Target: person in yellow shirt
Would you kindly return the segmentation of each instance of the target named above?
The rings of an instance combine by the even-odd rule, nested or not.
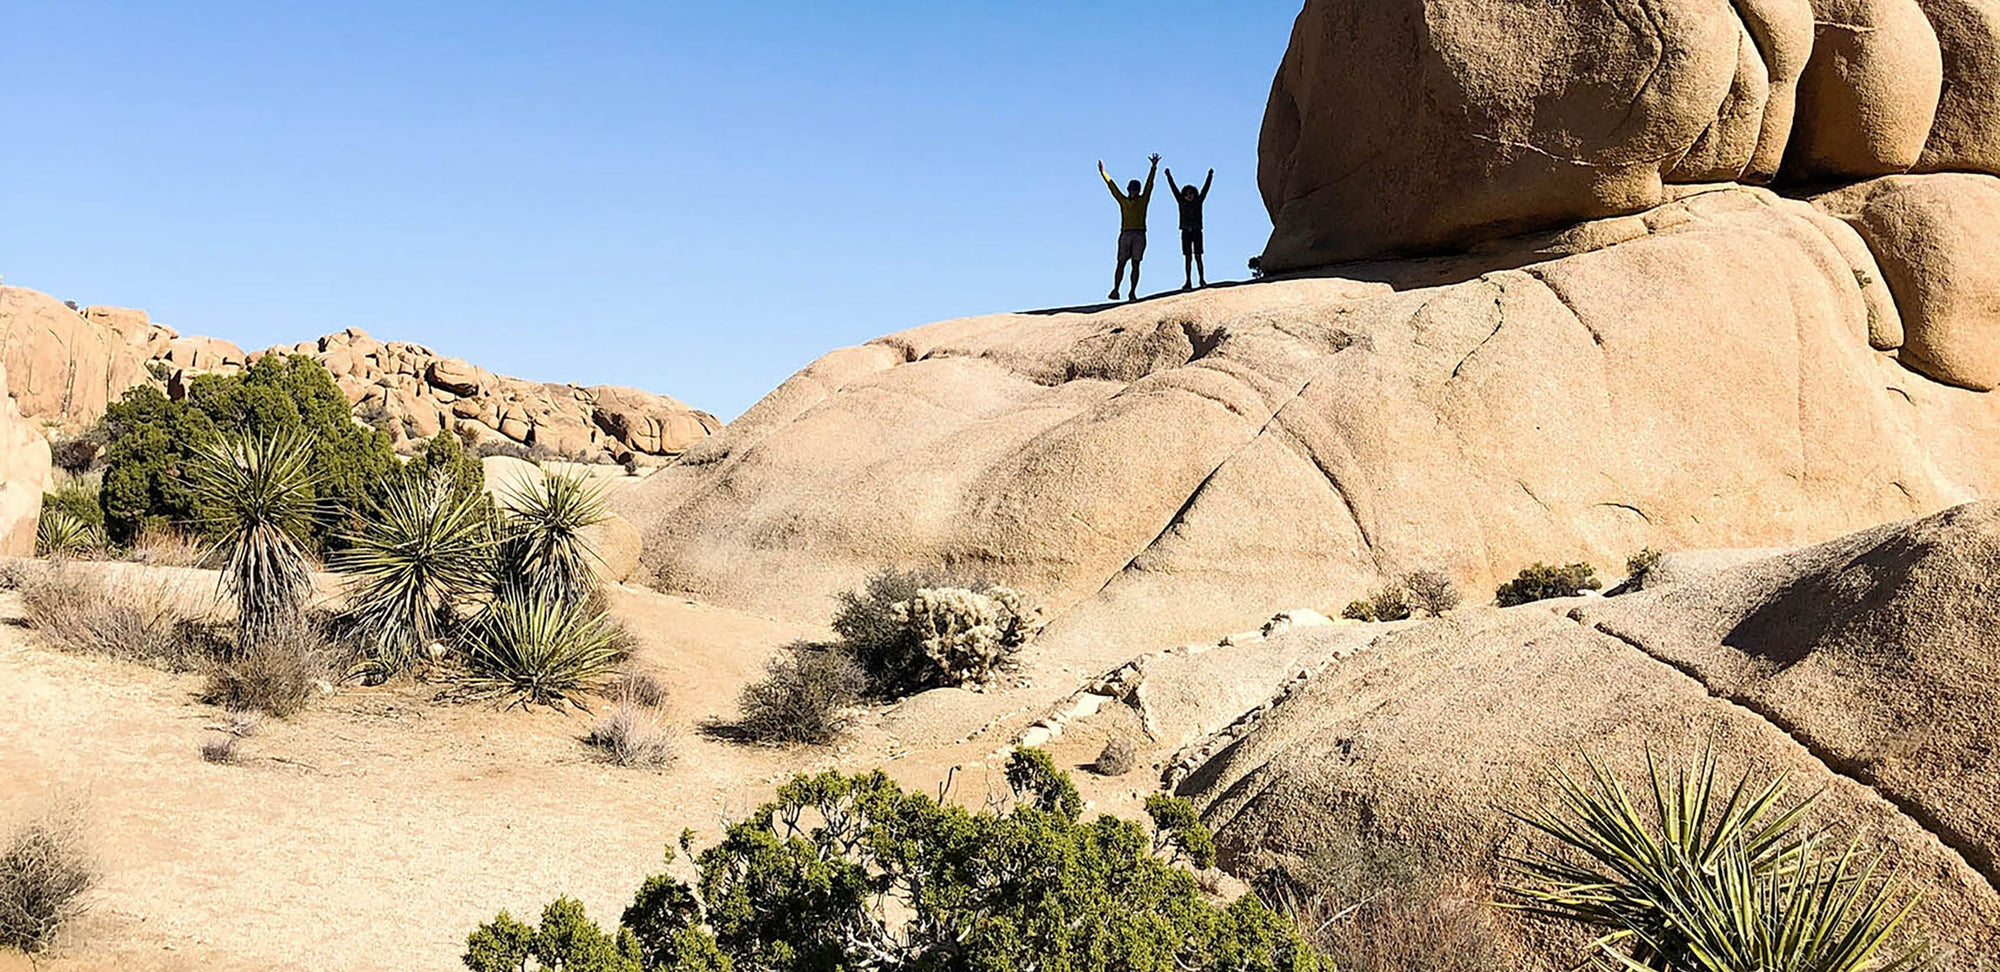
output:
[[[1117,252],[1117,269],[1109,299],[1118,301],[1128,261],[1132,267],[1131,284],[1127,300],[1135,300],[1140,278],[1140,268],[1145,254],[1147,238],[1147,213],[1161,156],[1156,153],[1151,156],[1151,168],[1143,186],[1139,180],[1131,180],[1127,188],[1122,192],[1108,173],[1102,160],[1098,164],[1099,172],[1121,210],[1122,220]]]

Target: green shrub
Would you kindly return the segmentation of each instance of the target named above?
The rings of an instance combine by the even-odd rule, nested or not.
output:
[[[501,912],[492,923],[483,925],[468,938],[468,947],[462,961],[473,972],[521,972],[532,958],[542,969],[566,972],[642,972],[638,942],[631,932],[622,929],[615,935],[608,935],[588,917],[582,904],[565,896],[554,901],[544,910],[539,928],[532,928]]]
[[[1647,574],[1658,565],[1663,557],[1662,552],[1649,547],[1642,550],[1628,558],[1626,564],[1627,579],[1633,581],[1642,581]]]
[[[1602,586],[1596,575],[1595,568],[1587,563],[1576,563],[1558,567],[1538,562],[1521,571],[1515,579],[1500,586],[1495,593],[1499,606],[1506,607],[1557,598],[1572,597],[1585,590],[1598,590]]]
[[[379,675],[394,675],[411,669],[425,648],[448,634],[460,605],[493,586],[494,525],[487,499],[481,491],[465,492],[448,465],[410,470],[398,476],[358,531],[347,538],[348,548],[336,554],[329,566],[346,577],[349,605],[346,620],[356,639],[368,648]]]
[[[1327,967],[1294,925],[1248,894],[1222,907],[1209,902],[1192,872],[1160,856],[1156,847],[1202,847],[1207,832],[1184,802],[1162,797],[1151,815],[1184,832],[1164,838],[1138,823],[1106,816],[1085,823],[1079,804],[1050,793],[1068,778],[1047,772],[1048,759],[1018,752],[1007,767],[1016,798],[1011,809],[974,812],[901,789],[884,774],[800,776],[779,789],[776,799],[729,828],[719,843],[694,855],[690,833],[680,843],[700,874],[692,887],[666,874],[647,879],[624,914],[616,936],[586,925],[584,939],[601,969],[685,970],[984,969],[1063,969],[1075,972],[1313,972]],[[472,933],[465,961],[476,972],[520,968],[538,935],[504,916]]]
[[[1589,958],[1607,967],[1676,972],[1683,969],[1719,972],[1894,972],[1923,965],[1923,955],[1889,949],[1888,940],[1919,902],[1892,878],[1877,879],[1881,856],[1863,854],[1855,842],[1832,841],[1801,824],[1813,800],[1788,802],[1788,777],[1782,774],[1758,783],[1747,773],[1732,786],[1719,784],[1712,750],[1690,766],[1663,764],[1647,754],[1649,790],[1634,798],[1608,769],[1591,759],[1586,780],[1557,771],[1558,801],[1516,817],[1555,842],[1513,862],[1522,882],[1507,889],[1517,910],[1578,923],[1602,935]]]
[[[744,686],[739,697],[739,722],[735,728],[750,739],[761,742],[824,745],[839,739],[853,723],[851,711],[868,687],[867,675],[841,647],[797,643],[785,647],[767,662],[765,678]]]
[[[105,417],[104,479],[101,496],[111,540],[128,544],[146,525],[197,528],[209,521],[184,473],[189,461],[220,433],[303,435],[312,441],[313,501],[324,507],[347,510],[364,510],[396,464],[387,435],[353,422],[348,402],[323,366],[308,356],[267,355],[237,375],[204,375],[193,378],[185,401],[173,401],[149,384],[135,387],[110,406]],[[336,535],[337,523],[331,516],[316,520],[308,544],[322,550]]]
[[[1351,602],[1342,612],[1343,618],[1368,622],[1390,622],[1406,620],[1412,615],[1411,596],[1402,584],[1396,583],[1387,586],[1373,594],[1368,600]]]
[[[895,697],[938,686],[991,677],[992,670],[1005,663],[1034,633],[1035,615],[1019,594],[978,579],[935,569],[883,570],[868,577],[861,592],[841,592],[832,625],[847,650],[866,670],[878,694]],[[986,600],[978,601],[956,594],[938,595],[950,591],[969,592]]]
[[[509,487],[503,494],[503,513],[496,558],[496,576],[508,584],[522,584],[527,595],[563,606],[588,604],[598,592],[598,557],[585,532],[608,517],[601,489],[578,475],[553,473]]]
[[[68,557],[82,554],[99,545],[100,536],[73,515],[62,510],[45,507],[38,518],[35,543],[35,555],[42,557]]]
[[[304,543],[315,524],[314,490],[318,482],[312,441],[296,431],[261,434],[230,433],[209,439],[186,466],[199,508],[206,512],[205,524],[218,539],[218,554],[222,564],[222,587],[237,601],[239,649],[298,629],[312,588],[311,561]]]
[[[87,479],[77,478],[63,484],[43,495],[41,508],[44,513],[54,510],[67,514],[92,531],[101,531],[105,525],[105,514],[99,499],[99,487]]]
[[[498,596],[472,623],[466,635],[465,660],[470,673],[465,683],[477,697],[510,699],[510,705],[580,706],[580,696],[594,692],[615,673],[622,659],[621,631],[601,613],[584,606],[536,598],[518,588]]]
[[[1376,620],[1372,603],[1367,600],[1357,600],[1349,603],[1342,611],[1342,617],[1346,619],[1367,622],[1372,622]]]
[[[454,498],[484,497],[484,469],[478,458],[469,454],[458,436],[449,431],[441,431],[425,443],[424,449],[403,466],[403,475],[422,480],[429,480],[441,477],[450,483],[450,491]]]

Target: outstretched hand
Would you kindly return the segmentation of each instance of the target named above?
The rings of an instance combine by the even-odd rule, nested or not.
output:
[[[1102,173],[1106,171],[1105,163],[1100,159],[1097,164],[1098,169]]]
[[[1155,153],[1150,156],[1150,160],[1152,164],[1156,165],[1161,161],[1162,157],[1159,153]]]

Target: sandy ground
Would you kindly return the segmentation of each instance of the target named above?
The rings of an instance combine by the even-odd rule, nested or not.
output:
[[[906,784],[932,792],[949,779],[953,798],[975,806],[1001,790],[996,754],[1073,683],[987,694],[943,691],[870,713],[850,743],[832,750],[763,748],[718,740],[693,729],[706,719],[733,716],[736,693],[776,647],[822,630],[627,588],[613,595],[613,610],[640,638],[637,661],[662,673],[673,692],[672,718],[683,727],[678,764],[658,773],[600,763],[581,741],[595,716],[439,702],[436,687],[349,688],[289,721],[267,720],[242,743],[237,765],[207,765],[198,752],[223,714],[196,701],[200,678],[53,650],[21,624],[18,594],[1,596],[0,661],[0,823],[11,824],[59,799],[81,799],[103,878],[91,908],[39,967],[52,970],[454,969],[468,930],[503,908],[524,916],[559,894],[575,896],[609,926],[684,827],[697,829],[704,843],[769,796],[772,784],[803,770],[885,768]],[[1078,776],[1095,808],[1130,813],[1156,778],[1142,769],[1116,781]],[[1072,768],[1090,762],[1117,721],[1100,719],[1096,727],[1066,734],[1051,749]]]

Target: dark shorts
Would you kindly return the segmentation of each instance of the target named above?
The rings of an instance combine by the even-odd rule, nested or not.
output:
[[[1204,255],[1203,231],[1199,229],[1182,229],[1181,234],[1184,255]]]
[[[1122,262],[1128,261],[1137,262],[1143,260],[1147,244],[1147,235],[1145,230],[1121,230],[1118,242],[1117,259]]]

